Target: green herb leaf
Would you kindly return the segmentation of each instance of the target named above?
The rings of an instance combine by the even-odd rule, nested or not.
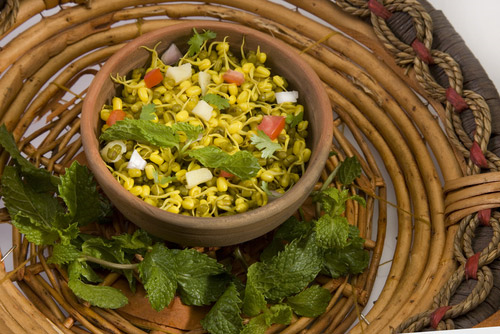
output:
[[[339,249],[344,247],[348,245],[349,228],[349,224],[346,218],[342,216],[332,216],[328,214],[325,214],[318,219],[316,223],[317,242],[319,246],[326,249],[333,248]]]
[[[253,135],[251,138],[251,143],[255,145],[261,152],[262,159],[263,158],[268,158],[272,156],[276,150],[280,150],[282,148],[280,144],[272,141],[263,131],[259,130],[258,129],[257,135]]]
[[[200,126],[195,126],[185,122],[180,122],[172,124],[172,129],[176,132],[182,132],[186,135],[188,143],[193,141],[198,140],[199,136],[203,133],[203,128]]]
[[[179,144],[179,138],[177,133],[172,127],[159,123],[143,120],[130,119],[126,118],[126,119],[118,121],[111,127],[102,132],[99,139],[103,141],[122,140],[133,140],[140,142],[162,147],[177,147]]]
[[[140,116],[139,114],[139,119],[142,120],[150,121],[155,119],[155,104],[149,103],[151,104],[144,105],[142,106]]]
[[[202,97],[202,100],[212,105],[216,106],[219,110],[223,110],[224,109],[229,108],[230,104],[229,105],[229,100],[219,95],[210,93]]]
[[[58,240],[60,236],[59,231],[51,226],[41,225],[35,220],[31,218],[26,216],[23,212],[18,212],[15,216],[11,217],[11,221],[12,225],[18,229],[20,233],[24,234],[27,240],[37,245],[52,245]]]
[[[178,286],[178,291],[183,302],[188,305],[207,305],[218,299],[225,290],[230,280],[223,265],[219,263],[214,259],[193,249],[185,249],[176,253],[175,257],[176,267],[176,275]]]
[[[247,325],[246,325],[241,333],[244,334],[264,334],[269,327],[273,324],[281,324],[285,325],[290,324],[292,317],[293,313],[289,305],[283,304],[274,304],[269,309],[265,309],[263,313],[251,319]]]
[[[84,278],[86,282],[99,283],[103,281],[101,277],[89,266],[87,262],[75,260],[68,265],[68,275],[70,280],[79,280]]]
[[[143,261],[139,264],[138,269],[140,277],[143,281],[144,287],[147,292],[150,303],[155,310],[159,311],[168,306],[174,297],[177,286],[175,271],[175,261],[173,253],[167,248],[161,244],[157,243],[153,247],[152,251],[146,254]]]
[[[48,258],[47,263],[62,264],[66,264],[78,259],[81,255],[81,253],[74,245],[68,244],[70,245],[55,244],[52,251],[52,255]]]
[[[240,307],[241,301],[239,297],[239,294],[234,284],[230,284],[222,296],[218,300],[206,316],[201,322],[203,328],[212,334],[239,334],[243,327],[242,319],[240,315]]]
[[[349,274],[357,274],[362,272],[369,265],[370,255],[368,251],[353,244],[351,244],[341,250],[328,250],[325,254],[325,266],[324,268],[332,278],[337,278]]]
[[[337,175],[339,181],[345,186],[349,185],[357,178],[361,175],[361,165],[355,155],[352,157],[347,157],[342,163],[339,168]]]
[[[64,201],[69,211],[68,215],[71,221],[76,222],[81,226],[97,220],[106,214],[103,210],[93,177],[89,170],[75,161],[60,178],[61,181],[58,188],[60,196]]]
[[[121,248],[125,250],[131,250],[135,255],[138,251],[150,249],[152,246],[152,239],[150,235],[145,231],[141,229],[138,229],[131,235],[127,233],[112,237],[114,244]]]
[[[295,128],[302,120],[303,122],[303,117],[304,113],[302,112],[301,111],[298,115],[288,114],[285,120],[287,124],[288,124],[290,128]]]
[[[245,288],[245,292],[243,302],[243,313],[249,316],[256,316],[266,309],[267,304],[265,298],[263,294],[260,290],[256,288],[255,284],[251,281],[247,281]],[[259,270],[259,266],[250,266],[248,269],[248,275],[255,275],[252,271]]]
[[[219,148],[214,146],[209,146],[197,149],[188,152],[189,156],[198,160],[203,166],[210,168],[220,168],[244,180],[256,176],[261,167],[260,166],[257,159],[248,151],[238,151],[231,155]]]
[[[37,192],[55,191],[59,182],[59,178],[51,174],[48,170],[41,168],[37,168],[21,155],[18,149],[15,141],[11,133],[6,128],[5,124],[0,125],[0,144],[10,155],[21,168],[23,175],[28,179],[30,184],[37,184],[34,188]]]
[[[82,299],[88,301],[92,305],[102,308],[116,309],[124,306],[128,304],[128,300],[126,296],[120,291],[112,287],[106,286],[98,286],[84,283],[79,280],[69,280],[68,285],[75,295]]]
[[[216,37],[216,33],[212,31],[208,30],[203,30],[205,31],[201,34],[198,33],[194,27],[193,29],[194,35],[189,39],[188,44],[189,45],[190,45],[188,52],[188,56],[192,56],[200,51],[200,49],[204,42],[208,40],[213,39]]]
[[[295,313],[301,316],[310,317],[317,317],[325,312],[331,298],[330,292],[326,289],[318,285],[313,285],[296,295],[291,297],[287,298],[287,304],[290,305]]]
[[[269,260],[264,262],[256,262],[249,267],[248,274],[248,282],[255,284],[255,287],[261,291],[267,299],[273,300],[277,300],[299,292],[303,289],[314,279],[321,269],[323,262],[323,255],[321,249],[317,246],[314,233],[302,238],[293,240],[292,242],[285,246],[284,250]],[[256,268],[251,269],[254,265]]]

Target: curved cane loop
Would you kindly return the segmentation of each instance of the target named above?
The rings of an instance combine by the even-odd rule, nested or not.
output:
[[[19,8],[19,0],[7,0],[5,3],[3,8],[0,8],[0,35],[1,35],[5,32],[15,23],[17,15]]]
[[[431,49],[433,38],[433,24],[430,16],[417,0],[388,0],[382,1],[370,0],[361,5],[358,1],[336,1],[347,12],[365,16],[368,9],[371,13],[371,22],[377,36],[383,44],[393,55],[397,64],[402,67],[413,68],[417,80],[430,96],[445,105],[445,116],[444,125],[449,139],[466,160],[466,175],[480,174],[483,170],[496,171],[500,168],[500,159],[487,149],[491,133],[491,117],[489,107],[482,96],[473,91],[464,89],[464,80],[460,66],[448,53]],[[491,270],[486,266],[499,256],[500,230],[497,212],[491,216],[492,201],[480,201],[481,196],[474,187],[469,194],[476,204],[468,208],[469,214],[462,216],[454,244],[454,256],[460,266],[434,299],[433,309],[416,315],[408,319],[397,328],[395,332],[410,332],[417,331],[429,325],[435,329],[454,329],[453,319],[466,313],[481,303],[490,292],[493,282]],[[474,251],[472,246],[476,228],[487,223],[493,228],[492,238],[487,247],[478,252]],[[406,14],[406,20],[411,19],[415,34],[405,34],[405,41],[391,30],[390,20],[403,20],[401,12]],[[471,279],[475,280],[476,284],[473,290],[465,300],[455,305],[450,305],[451,299],[462,282]],[[446,194],[446,214],[450,217],[459,210],[457,203],[465,199],[453,191]],[[468,133],[464,128],[461,112],[470,110],[474,118],[474,132]],[[431,66],[437,66],[447,77],[446,82],[440,84],[431,71]],[[470,211],[477,207],[478,212]]]

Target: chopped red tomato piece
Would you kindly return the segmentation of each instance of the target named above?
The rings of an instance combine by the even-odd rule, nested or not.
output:
[[[124,111],[122,110],[116,109],[118,110],[113,110],[110,114],[107,120],[106,119],[106,124],[109,126],[111,126],[116,123],[116,122],[124,119],[126,115]]]
[[[224,170],[221,170],[219,174],[220,177],[229,178],[233,177],[234,176],[233,174],[228,172]]]
[[[233,83],[237,85],[238,86],[242,84],[245,80],[244,78],[244,74],[238,71],[232,70],[230,69],[224,73],[223,76],[222,75],[224,81],[228,83]]]
[[[147,89],[153,87],[163,81],[163,75],[160,70],[161,69],[156,68],[146,73],[144,77],[144,81],[146,85]]]
[[[281,116],[269,116],[267,115],[263,117],[262,122],[258,125],[257,129],[262,131],[272,140],[276,139],[283,129],[284,129],[285,125],[285,117]]]

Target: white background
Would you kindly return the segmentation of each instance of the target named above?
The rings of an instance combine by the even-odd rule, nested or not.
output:
[[[498,34],[500,33],[500,1],[496,0],[478,0],[474,1],[466,0],[430,0],[430,2],[435,8],[443,10],[444,14],[462,37],[474,54],[479,60],[494,83],[496,87],[500,87],[500,67],[498,63],[500,52],[500,38]],[[0,224],[0,248],[4,254],[11,247],[11,237],[10,226],[6,224]],[[487,334],[500,332],[500,327],[495,328],[467,330],[447,331],[444,333],[455,334],[461,333],[465,334],[476,333]],[[385,280],[384,271],[380,271],[371,301],[376,300],[377,291],[380,291]],[[7,268],[11,268],[12,265],[9,257],[6,261]],[[394,231],[394,236],[388,236],[389,239],[395,237],[396,231]],[[386,244],[390,245],[391,241]]]

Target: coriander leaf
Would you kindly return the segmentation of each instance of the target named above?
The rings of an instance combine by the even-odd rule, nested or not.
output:
[[[139,118],[141,120],[143,120],[150,121],[155,119],[155,104],[149,103],[151,104],[144,105],[142,106],[141,111]]]
[[[364,249],[351,244],[341,250],[334,250],[336,249],[328,250],[325,254],[324,268],[332,278],[335,278],[343,276],[347,274],[356,274],[360,273],[369,265],[370,255],[368,251]]]
[[[229,100],[219,95],[210,93],[202,97],[202,100],[217,107],[220,111],[224,109],[229,108],[230,104],[229,105]]]
[[[59,244],[55,244],[52,251],[52,255],[48,258],[47,263],[62,264],[66,264],[73,261],[78,259],[80,257],[81,253],[75,246],[70,244],[66,245]]]
[[[203,30],[205,31],[201,34],[198,33],[194,27],[193,29],[194,35],[189,39],[188,44],[189,45],[190,45],[188,52],[188,56],[192,56],[200,51],[200,49],[204,42],[208,40],[213,39],[216,37],[216,33],[212,31],[208,30]]]
[[[15,141],[11,133],[6,128],[5,124],[0,125],[0,144],[10,155],[21,168],[21,170],[25,177],[29,180],[31,184],[37,184],[34,188],[37,192],[55,191],[59,182],[58,178],[45,169],[36,167],[20,154]]]
[[[314,232],[309,235],[293,241],[285,246],[284,250],[279,253],[268,261],[254,263],[249,268],[247,277],[249,282],[262,292],[267,299],[273,300],[277,300],[299,292],[307,286],[317,275],[321,269],[323,261],[323,254],[321,249],[317,246]],[[250,269],[253,265],[257,268]]]
[[[195,126],[185,122],[180,122],[172,124],[172,129],[176,132],[182,132],[186,135],[188,143],[193,141],[198,140],[199,136],[203,133],[203,128],[200,126]]]
[[[288,124],[290,128],[295,128],[302,120],[303,122],[303,117],[304,113],[302,112],[301,111],[298,115],[288,114],[285,120],[287,124]]]
[[[128,303],[128,299],[122,292],[115,288],[108,286],[98,286],[84,283],[79,280],[69,280],[68,285],[75,295],[84,300],[89,302],[92,305],[102,308],[116,309],[124,306]]]
[[[276,150],[280,150],[282,148],[280,144],[272,141],[263,131],[259,130],[258,131],[257,135],[253,135],[251,138],[251,143],[257,147],[261,152],[262,159],[263,158],[268,158],[272,156]]]
[[[266,302],[265,298],[263,294],[260,290],[256,288],[252,281],[248,281],[245,287],[245,292],[243,302],[243,306],[242,310],[244,314],[251,317],[256,316],[266,309]],[[248,269],[248,275],[255,275],[249,272],[258,270],[258,266],[250,266]]]
[[[244,180],[248,179],[255,176],[261,168],[256,158],[249,151],[238,151],[231,155],[219,148],[214,146],[206,146],[208,147],[199,148],[188,152],[189,156],[198,160],[203,166],[210,168],[220,168]]]
[[[313,285],[296,295],[291,297],[287,298],[287,304],[290,305],[295,313],[301,316],[310,317],[317,317],[325,312],[331,298],[330,291],[318,285]]]
[[[170,182],[177,180],[177,178],[176,176],[172,176],[166,177],[162,175],[161,180],[160,180],[158,171],[156,170],[157,169],[153,170],[154,183],[156,184],[165,185],[169,183]]]
[[[342,248],[346,246],[348,242],[349,230],[349,224],[346,218],[342,216],[332,216],[328,214],[325,214],[318,219],[316,223],[316,231],[317,237],[316,239],[319,246],[326,249],[333,248]]]
[[[193,249],[186,249],[176,253],[175,257],[176,269],[176,275],[180,296],[183,302],[188,305],[194,305],[198,306],[207,305],[219,298],[225,290],[230,279],[229,275],[226,275],[226,271],[223,265],[219,263],[214,259]]]
[[[60,196],[65,202],[69,212],[68,215],[71,219],[71,221],[76,222],[81,226],[97,220],[105,215],[100,204],[100,200],[93,177],[89,170],[75,161],[60,178],[61,181],[58,188]]]
[[[175,261],[173,252],[158,242],[150,252],[146,254],[143,261],[139,264],[138,269],[140,277],[147,292],[150,303],[155,310],[159,311],[168,306],[174,297],[177,286],[175,274]]]
[[[126,119],[118,121],[111,127],[102,132],[99,139],[103,141],[122,140],[132,140],[157,146],[164,147],[177,147],[179,144],[179,137],[172,127],[159,123],[155,123],[145,120],[139,120],[126,118]]]
[[[103,281],[101,277],[89,266],[87,262],[75,260],[69,264],[68,269],[69,280],[79,280],[83,277],[87,282],[98,283]]]
[[[337,173],[337,177],[340,182],[345,186],[349,185],[357,178],[361,175],[361,165],[355,155],[351,157],[347,157],[341,164]]]
[[[230,284],[226,290],[211,309],[204,319],[201,320],[202,327],[210,333],[213,334],[239,334],[243,327],[242,319],[240,315],[240,307],[241,301],[239,297],[239,294],[234,284]]]

